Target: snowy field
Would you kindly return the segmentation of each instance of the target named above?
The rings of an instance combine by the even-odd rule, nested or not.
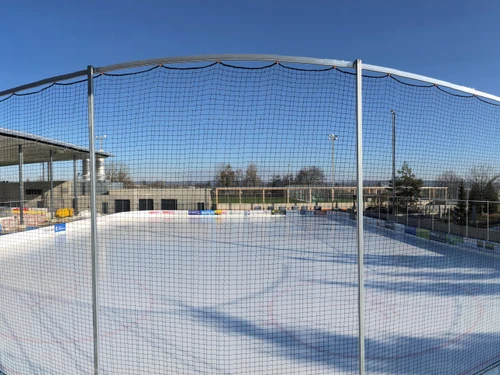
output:
[[[101,221],[99,227],[100,286],[99,290],[101,370],[104,375],[171,374],[358,374],[357,272],[356,228],[346,215],[338,214],[331,217],[290,215],[279,217],[209,217],[177,218],[153,216],[134,220],[121,215],[113,215]],[[500,258],[373,227],[366,227],[365,243],[366,319],[366,368],[368,374],[482,374],[482,370],[500,360]],[[0,368],[6,374],[93,374],[90,235],[89,222],[68,224],[66,232],[55,234],[47,228],[0,237],[0,297],[4,307],[0,312]]]

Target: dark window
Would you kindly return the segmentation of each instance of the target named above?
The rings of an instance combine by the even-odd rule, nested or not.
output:
[[[139,199],[139,210],[153,210],[154,204],[153,199]]]
[[[201,202],[197,203],[197,210],[205,210],[205,206],[204,202]]]
[[[130,200],[122,200],[118,199],[116,200],[115,201],[115,213],[126,212],[130,211]]]
[[[108,214],[108,209],[109,207],[108,202],[102,202],[102,214]]]
[[[161,209],[164,210],[177,210],[177,200],[173,199],[162,199],[161,202]]]
[[[25,192],[26,195],[41,195],[43,194],[43,190],[41,189],[26,189]]]

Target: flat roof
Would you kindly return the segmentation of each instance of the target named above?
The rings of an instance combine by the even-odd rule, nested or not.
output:
[[[0,129],[0,166],[19,165],[19,152],[18,145],[23,145],[23,164],[30,164],[46,162],[49,160],[50,151],[53,151],[53,161],[69,161],[74,159],[81,160],[89,157],[89,149],[69,143],[59,141],[27,133],[1,128]],[[106,158],[112,155],[103,151],[96,151],[97,156]]]

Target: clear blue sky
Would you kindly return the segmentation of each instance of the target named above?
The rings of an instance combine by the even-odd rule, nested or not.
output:
[[[85,69],[88,64],[99,66],[144,59],[187,55],[229,53],[257,53],[353,60],[360,57],[364,62],[421,74],[500,95],[500,77],[497,73],[499,23],[500,3],[493,1],[365,1],[359,2],[331,1],[120,1],[19,1],[2,10],[2,49],[0,89],[6,89],[48,77]],[[148,100],[156,109],[146,114],[131,101],[144,94],[140,85],[123,79],[138,92],[132,97],[121,87],[123,109],[112,104],[96,125],[110,125],[96,130],[98,134],[108,133],[105,149],[130,165],[135,178],[179,175],[186,179],[211,178],[217,163],[230,162],[241,168],[253,161],[269,175],[275,172],[295,171],[306,165],[320,165],[329,174],[331,150],[326,134],[336,132],[342,137],[337,143],[336,175],[345,180],[353,176],[355,165],[354,111],[349,97],[340,98],[333,110],[328,112],[330,93],[319,81],[309,80],[305,85],[299,81],[300,74],[274,72],[271,81],[264,81],[268,91],[257,92],[259,73],[245,75],[241,90],[215,92],[210,98],[235,111],[237,119],[231,120],[231,113],[223,113],[222,123],[213,123],[204,116],[203,105],[193,112],[193,119],[184,112],[189,99],[170,107],[173,95],[150,88]],[[476,163],[495,164],[499,134],[496,130],[497,109],[468,105],[465,101],[418,90],[408,91],[392,82],[366,85],[366,92],[381,93],[380,98],[366,104],[365,144],[370,152],[365,160],[367,178],[384,178],[390,174],[391,155],[390,108],[398,112],[398,144],[397,167],[406,159],[421,177],[431,179],[447,168],[463,174]],[[77,94],[76,87],[62,88],[37,96],[5,102],[6,113],[0,115],[0,127],[10,127],[82,145],[86,144],[86,118],[85,83]],[[294,112],[278,102],[271,109],[261,100],[250,113],[237,99],[240,94],[258,100],[276,89],[272,80],[284,78],[291,86],[279,86],[286,100],[293,100],[286,87],[310,87],[303,103],[298,96]],[[291,112],[296,128],[296,136],[277,147],[275,140],[290,123]],[[353,80],[339,78],[338,83],[353,96]],[[205,121],[206,129],[190,136],[193,122]],[[168,133],[171,144],[165,142],[165,126],[175,126],[178,139]],[[143,156],[150,155],[155,164],[149,173],[145,171]],[[195,95],[200,95],[213,84],[207,81],[199,84]],[[75,96],[74,104],[58,101],[59,95]],[[464,133],[469,141],[467,150],[454,148],[462,141]],[[251,135],[239,144],[233,142],[245,131]],[[197,148],[200,134],[208,147],[203,151]],[[297,144],[310,146],[296,155]],[[476,129],[482,128],[484,137],[477,137]],[[177,156],[173,171],[171,151]],[[255,120],[259,116],[265,118],[260,126]],[[416,95],[412,105],[406,95]],[[179,95],[190,90],[177,87]],[[286,114],[276,114],[274,110],[285,110]],[[226,72],[228,79],[239,79]]]
[[[319,57],[349,60],[360,58],[367,62],[430,76],[500,95],[500,77],[496,72],[500,51],[498,46],[500,3],[494,0],[476,1],[428,1],[379,0],[375,1],[274,1],[270,0],[234,1],[210,1],[186,0],[154,1],[149,0],[87,1],[19,0],[2,7],[1,40],[2,50],[0,88],[4,89],[50,76],[85,68],[89,63],[97,66],[133,60],[169,56],[218,53],[259,53]]]

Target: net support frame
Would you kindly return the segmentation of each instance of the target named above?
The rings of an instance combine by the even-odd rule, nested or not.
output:
[[[19,159],[19,186],[20,206],[19,204],[20,210],[20,225],[24,225],[24,188],[23,167],[24,162],[23,155],[23,145],[19,143],[18,147]]]
[[[100,367],[99,325],[98,292],[98,258],[97,245],[98,241],[97,236],[97,215],[96,192],[96,165],[94,133],[94,81],[93,83],[94,69],[90,64],[87,69],[88,89],[88,116],[90,171],[90,186],[91,234],[91,251],[92,273],[92,299],[93,321],[93,353],[94,375],[99,375]]]
[[[54,220],[54,201],[53,192],[54,188],[53,179],[53,150],[49,150],[49,161],[48,170],[50,189],[50,205],[49,209],[50,213],[50,218]]]
[[[358,314],[359,336],[359,375],[365,375],[365,353],[364,330],[364,303],[364,264],[363,211],[363,149],[362,142],[363,132],[362,109],[362,94],[363,68],[361,59],[357,59],[355,64],[356,72],[356,129],[357,175],[357,236],[358,258]]]
[[[300,64],[313,64],[325,66],[333,65],[339,67],[355,69],[356,81],[356,166],[357,206],[356,219],[357,223],[358,275],[358,309],[359,349],[358,358],[360,375],[365,375],[365,301],[364,278],[364,239],[363,206],[364,199],[363,176],[363,147],[362,143],[363,131],[362,103],[363,71],[377,72],[429,83],[493,100],[500,100],[499,97],[439,80],[388,68],[365,64],[359,59],[353,62],[269,55],[208,55],[204,56],[178,57],[138,61],[101,67],[88,66],[86,70],[46,79],[0,92],[0,97],[54,82],[85,76],[88,86],[88,117],[90,172],[90,205],[92,281],[93,337],[93,357],[94,375],[100,375],[100,363],[98,289],[98,253],[97,220],[96,183],[96,157],[94,129],[94,84],[93,79],[95,74],[124,69],[131,69],[143,66],[159,64],[172,64],[190,62],[203,62],[224,60],[239,61],[276,61]],[[19,144],[20,219],[23,224],[24,187],[23,182],[23,147]],[[51,149],[47,169],[50,186],[50,217],[54,217],[53,181],[53,152]],[[392,118],[393,130],[393,144],[392,167],[393,193],[395,188],[395,147],[396,137],[395,128],[396,114],[393,110]],[[467,191],[465,237],[468,238],[469,224],[469,191]],[[77,207],[76,200],[77,176],[75,155],[73,159],[75,211]],[[334,158],[334,145],[332,140],[332,202],[335,192],[333,156]],[[488,214],[487,219],[487,240],[489,240],[489,231],[490,223]],[[262,201],[265,205],[265,189],[262,189]],[[309,188],[309,202],[312,203],[312,190]],[[217,206],[219,194],[217,189],[215,195],[215,201]],[[287,204],[290,198],[288,187],[287,194]],[[450,214],[448,214],[448,229],[450,226]],[[379,198],[379,214],[380,218],[380,195]],[[489,213],[489,202],[486,209]]]

